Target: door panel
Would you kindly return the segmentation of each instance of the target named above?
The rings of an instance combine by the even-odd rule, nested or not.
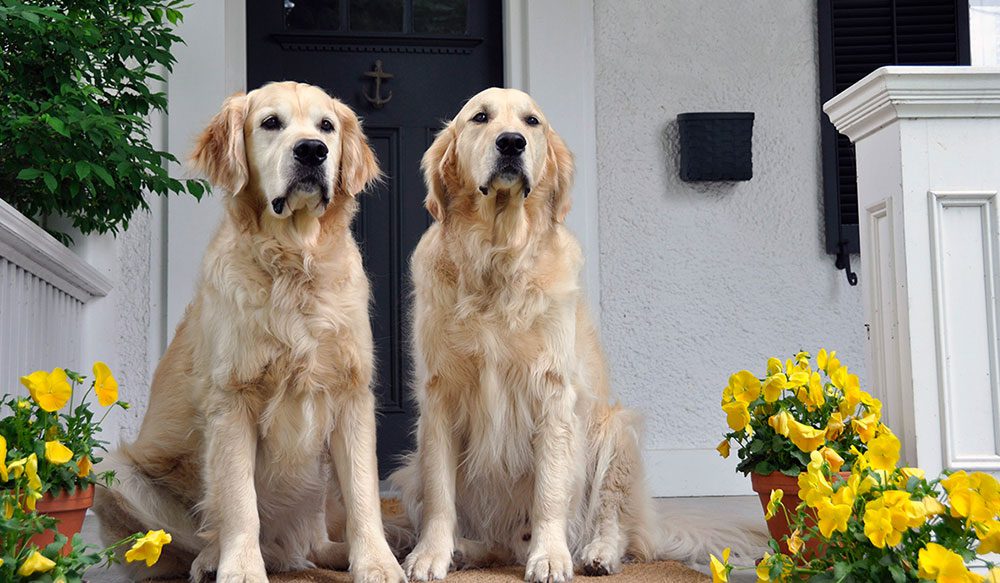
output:
[[[411,447],[415,406],[409,398],[412,366],[408,337],[409,257],[431,219],[423,208],[424,186],[418,163],[443,121],[454,116],[465,100],[484,88],[502,84],[502,14],[500,0],[262,0],[247,3],[247,39],[248,89],[253,89],[269,81],[294,80],[319,85],[352,107],[361,118],[386,180],[370,192],[360,195],[361,207],[354,229],[372,285],[373,305],[371,317],[376,350],[376,391],[380,404],[378,444],[380,474],[384,478],[397,464],[399,454]],[[382,74],[376,89],[375,69],[380,60]]]

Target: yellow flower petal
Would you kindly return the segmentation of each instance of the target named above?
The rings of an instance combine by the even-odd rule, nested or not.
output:
[[[744,429],[750,421],[750,414],[746,403],[738,400],[726,404],[722,407],[727,415],[727,422],[730,428],[735,431],[740,431]]]
[[[56,563],[40,554],[38,551],[34,551],[21,565],[17,572],[21,577],[29,577],[37,573],[44,573],[50,571],[55,567]]]
[[[720,455],[724,458],[728,458],[730,454],[730,444],[728,440],[723,440],[716,448]]]
[[[901,445],[899,440],[893,434],[883,434],[871,440],[868,445],[868,451],[866,455],[872,467],[877,470],[890,471],[894,470],[899,459]]]
[[[5,438],[0,434],[0,482],[6,482],[9,478],[9,472],[6,464],[7,450],[7,443]]]
[[[112,374],[109,367],[103,362],[99,361],[94,363],[93,370],[95,377],[95,383],[94,388],[100,405],[105,407],[114,404],[118,399],[118,392],[119,386]]]
[[[788,437],[802,452],[811,452],[817,449],[826,442],[826,432],[822,429],[817,429],[807,425],[791,420],[788,427]]]
[[[765,514],[765,519],[769,520],[774,517],[780,507],[784,492],[782,489],[775,489],[771,491],[769,500]]]
[[[50,374],[43,371],[37,371],[25,377],[21,377],[21,381],[28,389],[32,397],[42,409],[48,412],[53,412],[62,408],[69,401],[72,391],[65,372],[62,368],[55,368]]]
[[[170,543],[172,539],[171,535],[166,533],[162,530],[148,531],[147,534],[137,540],[133,545],[130,550],[125,553],[126,562],[145,561],[147,567],[154,565],[159,559],[163,546]]]
[[[87,477],[90,473],[92,469],[92,462],[89,456],[83,456],[77,463],[77,477]]]
[[[57,465],[61,465],[70,461],[73,456],[73,452],[68,448],[57,440],[54,440],[45,442],[45,457],[49,462]]]

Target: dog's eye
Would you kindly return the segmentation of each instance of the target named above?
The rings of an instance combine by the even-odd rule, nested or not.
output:
[[[260,127],[266,130],[279,130],[282,128],[282,124],[280,120],[277,116],[272,116],[267,117],[261,122]]]
[[[323,119],[320,124],[320,130],[325,133],[332,133],[335,129],[331,121],[327,119]]]
[[[478,112],[472,119],[473,122],[478,123],[486,123],[488,120],[488,115],[484,112]]]
[[[530,126],[534,126],[539,125],[540,121],[539,120],[536,116],[527,116],[524,120],[526,124]]]

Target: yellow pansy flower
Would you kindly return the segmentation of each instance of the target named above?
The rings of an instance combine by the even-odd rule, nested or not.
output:
[[[750,403],[760,395],[761,383],[750,371],[742,370],[730,376],[729,383],[734,398],[738,401],[745,403]]]
[[[153,566],[158,560],[163,546],[172,542],[172,537],[163,530],[157,530],[155,531],[148,531],[147,534],[137,540],[133,545],[130,550],[125,553],[126,562],[145,561],[147,567]]]
[[[990,569],[985,579],[983,579],[989,583],[1000,583],[1000,566],[995,566]]]
[[[839,411],[835,411],[831,415],[827,423],[826,430],[826,435],[828,440],[835,441],[842,433],[845,427],[844,419]]]
[[[807,453],[814,451],[824,444],[826,440],[825,430],[821,429],[817,429],[798,422],[793,419],[788,422],[788,437],[800,450]]]
[[[782,393],[786,387],[787,379],[783,373],[779,372],[779,373],[769,376],[765,382],[762,389],[765,401],[769,403],[772,403],[780,399]]]
[[[824,447],[818,451],[823,458],[830,466],[832,472],[839,472],[844,463],[844,460],[836,451],[829,447]]]
[[[34,490],[30,490],[25,494],[24,505],[25,509],[30,512],[34,512],[36,509],[36,505],[37,501],[41,499],[43,495],[40,491]]]
[[[787,546],[788,550],[791,554],[796,555],[801,551],[804,545],[804,541],[801,537],[801,533],[800,529],[796,528],[789,537],[787,541]]]
[[[0,482],[6,482],[9,478],[8,468],[6,464],[7,450],[7,443],[5,438],[0,434]]]
[[[92,462],[89,456],[83,456],[77,463],[77,477],[87,477],[90,473],[92,469]]]
[[[45,442],[45,457],[49,462],[57,465],[61,465],[71,461],[74,452],[57,440],[53,440]]]
[[[885,505],[881,498],[867,503],[865,507],[865,512],[863,517],[864,529],[864,534],[868,537],[872,544],[878,548],[892,547],[897,545],[901,541],[902,533],[893,528],[890,510]]]
[[[798,478],[799,492],[799,498],[811,507],[816,507],[821,500],[829,498],[833,495],[833,491],[832,487],[820,469],[822,460],[819,456],[818,452],[813,452],[814,456],[813,462],[818,460],[820,467],[811,462],[808,471],[799,474]]]
[[[765,520],[769,520],[774,517],[780,506],[784,493],[782,489],[775,489],[771,491],[765,515]]]
[[[973,522],[985,522],[994,518],[1000,511],[1000,488],[995,478],[982,472],[975,472],[968,474],[963,470],[954,473],[940,482],[948,494],[952,517],[965,517]]]
[[[720,442],[716,449],[719,453],[722,458],[728,458],[730,454],[730,444],[728,440],[724,440]]]
[[[750,421],[750,414],[746,403],[738,400],[726,404],[721,408],[727,413],[727,422],[730,428],[735,431],[739,431],[744,429]]]
[[[941,515],[945,513],[947,509],[937,498],[930,496],[925,496],[922,502],[928,516]]]
[[[55,562],[45,557],[39,551],[35,551],[22,563],[17,572],[19,576],[28,577],[38,573],[44,573],[50,571],[56,566]]]
[[[819,502],[817,509],[818,525],[821,533],[824,538],[829,539],[833,532],[846,532],[848,520],[852,513],[852,506],[848,504],[835,504],[829,500],[824,499]]]
[[[808,383],[798,390],[796,395],[798,399],[806,405],[808,410],[812,411],[823,404],[825,400],[821,378],[818,372],[811,372]]]
[[[877,470],[890,471],[894,470],[899,459],[901,445],[899,439],[890,433],[886,433],[878,436],[869,442],[867,456],[872,468]]]
[[[783,367],[781,361],[775,357],[770,357],[767,362],[767,375],[770,376],[783,372]]]
[[[14,470],[15,477],[20,477],[22,473],[28,476],[28,487],[33,490],[41,491],[42,484],[37,472],[38,466],[37,455],[33,453],[28,456],[11,464],[12,468],[16,464],[18,464],[16,470]]]
[[[817,355],[817,367],[825,372],[829,375],[840,367],[840,362],[836,357],[836,351],[832,351],[828,354],[825,349],[820,349]]]
[[[977,525],[975,531],[980,541],[980,545],[977,549],[977,554],[983,555],[987,554],[1000,552],[1000,523],[996,520],[991,520]]]
[[[943,583],[952,583],[982,581],[981,577],[976,576],[967,569],[964,561],[960,555],[936,543],[928,543],[926,548],[920,550],[918,554],[918,576],[924,580],[935,581]]]
[[[111,372],[109,367],[104,362],[98,361],[93,364],[93,370],[95,378],[94,388],[100,405],[105,407],[114,404],[118,399],[118,384]]]
[[[851,423],[853,430],[860,436],[862,443],[867,443],[874,438],[879,425],[878,419],[875,414],[871,414],[859,419],[853,419]]]
[[[48,412],[53,412],[59,410],[69,401],[72,391],[65,372],[62,368],[56,368],[50,373],[41,370],[20,378],[22,383],[29,391],[32,397],[42,409]]]
[[[710,554],[710,570],[713,577],[713,583],[728,583],[728,577],[731,567],[727,564],[731,550],[727,548],[722,551],[722,560],[720,561],[714,554]]]
[[[3,504],[3,514],[4,518],[9,520],[13,515],[14,509],[14,505],[10,498],[5,498]]]
[[[776,414],[770,417],[768,421],[769,426],[773,428],[776,433],[787,438],[789,434],[789,426],[794,420],[790,414],[785,410],[781,410]]]

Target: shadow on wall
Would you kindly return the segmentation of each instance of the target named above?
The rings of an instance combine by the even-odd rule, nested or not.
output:
[[[720,197],[728,194],[742,183],[738,181],[703,181],[685,182],[680,179],[680,145],[679,126],[676,118],[667,121],[661,132],[661,148],[666,176],[667,193],[672,197],[687,195],[698,195],[700,199],[706,194]]]

